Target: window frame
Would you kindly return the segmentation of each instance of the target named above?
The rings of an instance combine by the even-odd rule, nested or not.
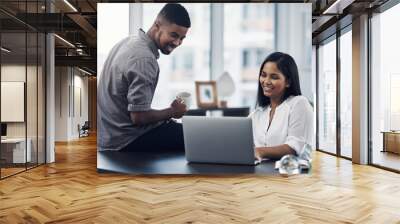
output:
[[[316,72],[315,71],[316,79],[316,90],[315,88],[316,96],[316,150],[322,152],[335,156],[348,160],[352,161],[352,158],[342,155],[341,144],[341,119],[340,115],[341,111],[340,105],[341,101],[340,87],[341,81],[340,76],[341,78],[341,69],[340,64],[341,56],[340,47],[341,37],[348,32],[352,32],[352,23],[349,23],[344,27],[336,31],[336,32],[315,44],[316,48],[316,68],[315,66]],[[319,49],[321,45],[324,45],[332,41],[336,41],[336,102],[336,152],[334,153],[329,152],[323,149],[320,149],[319,144],[319,136],[320,132],[319,127],[319,114],[320,110],[319,93],[319,84],[320,78],[319,80],[320,73],[319,75],[320,60]]]

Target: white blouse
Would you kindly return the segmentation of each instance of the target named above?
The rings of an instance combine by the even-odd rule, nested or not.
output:
[[[270,116],[271,107],[269,106],[262,108],[260,107],[248,116],[252,118],[253,135],[255,147],[268,147],[286,144],[296,151],[297,155],[299,155],[305,143],[313,145],[313,138],[314,134],[313,131],[314,127],[313,122],[313,110],[306,97],[302,96],[291,96],[275,108],[275,112],[269,128],[268,127]]]

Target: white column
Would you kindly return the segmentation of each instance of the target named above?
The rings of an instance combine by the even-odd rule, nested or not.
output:
[[[211,6],[211,34],[210,39],[211,37],[210,46],[211,51],[210,60],[210,66],[211,80],[215,80],[222,74],[224,67],[224,53],[223,55],[224,47],[224,9],[222,3],[212,3]]]
[[[54,35],[51,33],[46,35],[46,63],[47,61],[46,70],[46,163],[50,163],[55,162],[55,147],[54,143],[55,129],[55,48]]]
[[[142,3],[130,3],[129,6],[129,35],[133,35],[137,34],[139,28],[142,28],[143,24],[143,7]]]
[[[353,20],[352,29],[352,65],[353,63],[352,70],[353,75],[352,80],[352,93],[353,97],[352,106],[352,148],[353,146],[352,155],[352,159],[354,163],[363,164],[368,164],[368,38],[368,15],[363,15]]]
[[[67,131],[67,126],[68,110],[67,112],[69,98],[64,93],[66,90],[68,93],[68,84],[65,80],[66,75],[65,77],[64,73],[66,73],[67,67],[62,67],[58,66],[60,67],[55,68],[55,122],[55,132],[54,141],[67,141],[66,135]]]
[[[306,96],[309,100],[313,100],[314,91],[312,89],[311,75],[312,75],[310,64],[311,60],[311,55],[309,51],[311,48],[311,23],[308,22],[311,21],[311,4],[275,4],[275,50],[289,54],[294,58],[299,70],[300,83],[302,94]]]
[[[75,91],[74,68],[72,67],[68,67],[67,72],[68,70],[68,78],[69,88],[68,97],[70,98],[68,106],[69,113],[70,115],[67,120],[67,137],[68,141],[69,141],[75,138],[74,134],[74,130],[76,130],[74,126],[75,114]]]

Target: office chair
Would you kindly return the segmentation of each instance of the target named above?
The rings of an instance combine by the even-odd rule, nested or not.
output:
[[[79,134],[79,138],[82,137],[87,137],[89,135],[88,132],[90,128],[89,121],[85,121],[85,122],[80,128],[80,125],[78,125]]]

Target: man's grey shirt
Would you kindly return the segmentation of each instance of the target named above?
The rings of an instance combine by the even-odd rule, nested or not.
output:
[[[115,45],[110,52],[106,60],[99,80],[97,98],[98,106],[97,111],[98,133],[97,143],[99,151],[108,150],[119,150],[123,148],[140,136],[159,125],[161,122],[148,125],[138,126],[134,124],[130,118],[130,112],[138,112],[150,110],[152,101],[158,80],[159,72],[159,67],[157,61],[159,57],[158,49],[155,44],[143,30],[139,30],[138,36],[134,37],[127,37]]]

